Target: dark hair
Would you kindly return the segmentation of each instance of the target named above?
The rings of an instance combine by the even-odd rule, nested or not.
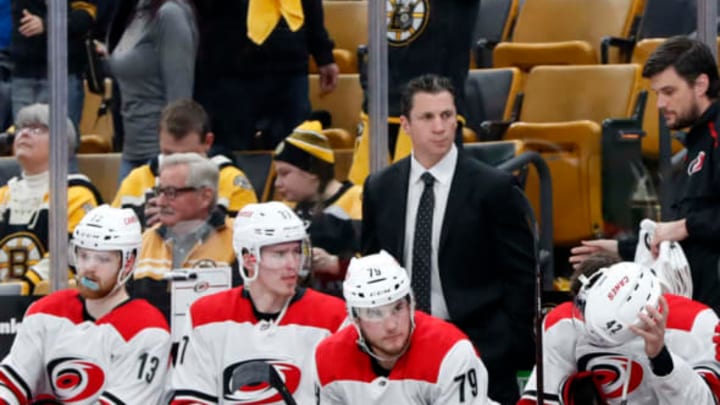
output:
[[[717,98],[720,91],[720,81],[716,61],[709,47],[700,41],[682,36],[676,36],[668,39],[662,44],[650,55],[643,68],[642,77],[649,78],[660,73],[672,66],[676,71],[689,85],[693,85],[700,74],[707,74],[709,83],[705,94],[712,99]]]
[[[570,292],[572,296],[576,296],[582,286],[581,282],[579,279],[580,275],[590,278],[590,276],[600,270],[600,269],[609,267],[621,261],[621,259],[617,254],[606,252],[597,252],[588,256],[579,266],[577,270],[575,270],[571,277]]]
[[[160,119],[160,128],[167,131],[176,139],[182,139],[191,133],[196,132],[200,135],[200,140],[204,143],[207,133],[210,133],[209,118],[206,112],[200,104],[190,99],[179,99],[167,105],[162,111]]]
[[[409,81],[402,91],[400,104],[401,108],[401,116],[409,117],[413,106],[413,102],[415,94],[420,93],[438,94],[446,91],[450,93],[455,100],[455,90],[450,79],[446,77],[433,74],[425,74]]]

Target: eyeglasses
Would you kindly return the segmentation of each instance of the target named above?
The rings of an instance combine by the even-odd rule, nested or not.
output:
[[[27,132],[32,135],[36,135],[47,134],[49,129],[47,126],[39,124],[33,124],[31,125],[27,125],[20,127],[17,131],[18,134],[23,132]]]
[[[166,187],[155,187],[155,193],[157,197],[164,195],[168,199],[172,200],[176,198],[178,194],[183,193],[196,191],[200,188],[196,187],[177,187],[170,186]]]

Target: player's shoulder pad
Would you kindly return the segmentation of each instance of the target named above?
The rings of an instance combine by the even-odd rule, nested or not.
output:
[[[156,308],[143,299],[133,299],[116,308],[111,312],[96,322],[98,325],[103,324],[110,324],[115,328],[126,341],[132,340],[136,335],[145,330],[150,329],[159,329],[169,333],[169,327],[163,314]],[[137,315],[142,313],[142,317]]]
[[[26,316],[37,314],[45,314],[65,318],[76,324],[83,322],[83,304],[79,297],[79,291],[72,289],[67,289],[58,291],[41,298],[30,306],[27,311]]]
[[[698,316],[705,311],[712,311],[710,307],[697,301],[681,296],[669,294],[664,294],[668,304],[669,312],[666,327],[671,329],[675,329],[689,331],[692,329]]]
[[[340,327],[347,317],[347,313],[344,301],[336,297],[308,288],[300,291],[300,296],[295,298],[291,303],[287,313],[280,323],[285,324],[298,324],[322,328],[334,332]]]
[[[563,320],[571,320],[573,316],[574,304],[571,302],[563,302],[555,307],[546,315],[544,323],[544,330],[546,331],[553,327],[554,325]]]

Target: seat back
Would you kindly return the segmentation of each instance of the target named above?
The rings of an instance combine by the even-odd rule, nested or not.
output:
[[[80,172],[86,175],[101,194],[104,201],[113,201],[118,189],[118,184],[117,180],[119,171],[121,157],[121,153],[101,153],[97,154],[79,154],[77,157]]]
[[[649,79],[643,78],[640,83],[641,88],[648,91],[648,97],[644,113],[642,127],[645,132],[645,135],[642,140],[642,153],[644,157],[651,159],[657,159],[659,156],[659,112],[657,106],[657,95],[651,88]],[[632,57],[632,62],[637,64],[642,67],[652,52],[661,44],[665,41],[664,37],[640,40],[635,46]],[[684,147],[677,139],[673,138],[671,148],[673,154],[678,152]]]
[[[480,4],[473,34],[473,46],[481,39],[490,45],[509,40],[510,33],[518,12],[518,0],[483,0]],[[480,68],[492,66],[492,49],[482,49],[481,61],[475,58],[475,66]]]
[[[634,18],[640,13],[640,5],[638,0],[606,0],[598,1],[576,0],[526,0],[519,12],[516,25],[513,32],[513,42],[556,42],[577,40],[586,41],[597,50],[599,56],[600,42],[604,36],[626,37],[630,32]]]
[[[309,96],[311,104],[313,110],[324,110],[329,112],[332,117],[332,123],[331,127],[341,128],[347,131],[351,134],[357,134],[357,125],[362,106],[363,93],[359,80],[359,74],[339,74],[336,90],[330,93],[322,94],[320,90],[319,75],[310,74],[309,77]]]
[[[98,118],[98,110],[101,104],[103,97],[93,93],[88,90],[87,81],[84,82],[85,95],[82,115],[79,127],[81,137],[80,152],[95,153],[98,149],[107,150],[112,150],[113,126],[112,115],[109,110],[102,116]],[[112,83],[112,79],[105,79],[105,85],[108,90],[107,98],[111,97]],[[87,135],[95,135],[92,137],[84,137]]]
[[[541,154],[550,169],[552,184],[553,208],[553,228],[555,245],[574,246],[581,240],[595,237],[601,234],[604,226],[602,211],[602,183],[601,126],[596,122],[586,120],[562,123],[526,123],[520,122],[512,124],[506,134],[505,139],[522,140],[526,150],[533,150]],[[535,212],[540,212],[539,182],[536,171],[532,167],[528,174],[525,190]]]
[[[331,38],[335,43],[335,50],[344,50],[350,59],[339,66],[342,73],[358,73],[357,49],[359,45],[368,43],[368,5],[367,1],[348,1],[323,1],[324,20],[326,28]]]
[[[5,296],[11,296],[28,295],[28,288],[26,282],[16,281],[9,281],[0,283],[0,295]]]
[[[600,124],[606,118],[628,118],[633,114],[640,86],[640,66],[633,64],[617,65],[553,66],[540,66],[533,69],[528,76],[525,83],[523,100],[519,120],[523,122],[561,122],[579,120],[590,120]]]
[[[519,155],[525,150],[523,141],[516,139],[510,140],[486,142],[478,142],[464,145],[463,150],[472,157],[491,166],[495,167]]]
[[[465,83],[465,100],[467,109],[466,126],[472,129],[477,133],[481,133],[480,129],[482,122],[487,120],[498,121],[510,119],[515,98],[520,88],[521,74],[517,68],[499,68],[497,69],[484,69],[470,70]]]
[[[251,183],[255,191],[260,202],[268,201],[271,197],[272,185],[274,174],[273,155],[273,151],[245,151],[241,152],[235,152],[234,157],[240,168],[246,175]]]
[[[687,35],[697,30],[697,5],[696,0],[646,0],[646,2],[638,33],[638,39],[657,38],[665,38],[677,35]]]
[[[12,156],[8,156],[4,157],[0,157],[0,186],[4,186],[11,178],[17,176],[21,174],[21,169],[15,158]]]

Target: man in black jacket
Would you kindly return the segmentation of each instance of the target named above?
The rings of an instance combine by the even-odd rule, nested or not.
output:
[[[318,66],[323,91],[332,91],[336,85],[338,70],[332,55],[333,43],[324,27],[322,0],[301,0],[301,7],[296,10],[276,10],[276,2],[261,0],[204,0],[196,2],[199,20],[201,42],[198,52],[196,71],[195,98],[205,107],[212,119],[211,125],[216,135],[213,151],[227,153],[233,150],[272,149],[299,124],[309,118],[311,110],[308,94],[308,62],[311,54]],[[259,141],[255,138],[258,131],[264,134]],[[270,14],[279,17],[267,19]]]
[[[453,87],[449,79],[434,75],[425,75],[410,81],[402,97],[401,125],[412,139],[412,155],[368,177],[363,191],[362,254],[366,255],[384,249],[392,255],[409,271],[418,309],[452,322],[467,334],[481,354],[489,373],[489,397],[503,404],[514,404],[519,396],[515,374],[518,368],[526,365],[532,351],[532,316],[535,260],[533,234],[527,216],[525,195],[515,184],[512,175],[488,166],[464,155],[454,144],[457,121]]]
[[[679,241],[689,262],[693,281],[693,299],[712,307],[716,313],[720,314],[720,225],[720,153],[718,133],[720,126],[720,117],[717,99],[720,87],[717,64],[709,48],[701,42],[683,37],[672,37],[661,45],[648,59],[644,67],[643,76],[651,79],[651,86],[658,96],[658,106],[670,129],[690,128],[685,140],[687,156],[672,188],[674,194],[669,221],[658,223],[650,242],[651,249],[656,255],[659,244],[663,241]],[[619,253],[624,260],[633,260],[637,239],[620,241],[602,239],[591,241],[583,241],[581,246],[573,248],[570,262],[577,266],[591,253],[604,250]]]

